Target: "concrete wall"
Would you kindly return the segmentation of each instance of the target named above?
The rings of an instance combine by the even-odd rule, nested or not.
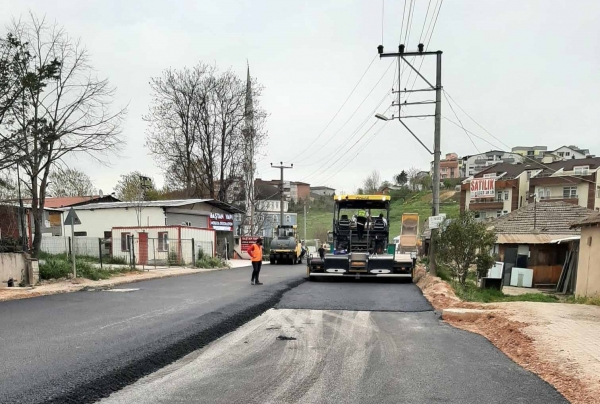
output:
[[[586,296],[596,296],[600,295],[600,227],[586,227],[582,228],[581,236],[579,257],[577,273],[577,280],[575,290],[575,295]]]
[[[15,287],[22,280],[27,278],[27,262],[23,253],[0,253],[0,287],[5,287],[9,278],[13,278],[15,282]]]

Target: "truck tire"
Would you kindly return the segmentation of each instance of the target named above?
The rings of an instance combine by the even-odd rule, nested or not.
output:
[[[271,265],[275,265],[275,259],[274,258],[270,258],[270,263]]]

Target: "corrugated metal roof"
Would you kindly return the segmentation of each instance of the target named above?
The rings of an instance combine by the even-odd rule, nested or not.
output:
[[[571,237],[569,234],[524,234],[505,233],[501,234],[498,234],[496,244],[547,244],[552,243],[554,240]]]
[[[183,199],[179,200],[169,200],[147,201],[119,202],[96,203],[72,207],[76,210],[108,209],[138,207],[157,207],[161,208],[166,207],[176,207],[200,203],[206,203],[232,213],[242,212],[239,209],[226,203],[212,199]]]
[[[552,239],[552,243],[561,244],[559,243],[566,242],[580,240],[582,236],[578,235],[577,236],[573,236],[559,239],[553,240]]]

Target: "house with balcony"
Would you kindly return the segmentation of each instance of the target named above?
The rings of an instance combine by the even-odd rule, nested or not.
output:
[[[462,163],[458,165],[462,168],[459,175],[461,178],[472,177],[494,165],[502,163],[514,164],[518,163],[522,163],[525,159],[522,155],[515,153],[496,150],[490,150],[490,151],[474,155],[466,156],[462,157]]]
[[[547,146],[516,146],[511,149],[512,153],[514,153],[526,157],[540,159],[547,153]]]
[[[452,178],[460,178],[461,176],[459,167],[459,163],[460,159],[456,153],[446,153],[445,158],[440,160],[440,179],[442,180]],[[431,163],[431,173],[433,173],[433,160]]]
[[[538,172],[530,178],[528,190],[528,201],[562,201],[574,204],[594,210],[600,210],[600,184],[598,181],[598,172],[600,168],[600,158],[588,158],[584,159],[573,159],[547,164]]]

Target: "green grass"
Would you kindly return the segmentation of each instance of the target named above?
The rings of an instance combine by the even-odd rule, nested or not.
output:
[[[390,239],[400,234],[402,213],[418,213],[421,224],[431,215],[431,192],[422,191],[412,194],[406,201],[400,200],[395,200],[392,196],[390,214]],[[324,230],[331,230],[332,226],[333,210],[323,211],[312,209],[308,212],[307,219],[307,239],[314,239],[316,234]],[[459,216],[460,206],[455,196],[442,201],[440,205],[440,212],[445,213],[450,218]],[[303,213],[298,213],[298,230],[300,238],[304,238],[304,217]],[[446,191],[442,191],[442,196],[445,192]]]
[[[541,293],[531,293],[515,296],[506,295],[500,291],[492,289],[481,289],[473,284],[468,282],[467,284],[461,286],[458,282],[451,280],[450,283],[458,297],[464,301],[488,303],[501,302],[514,302],[519,301],[552,303],[560,301],[555,296]]]
[[[596,297],[573,296],[572,296],[570,296],[566,298],[565,302],[569,303],[578,304],[582,304],[600,306],[600,296]]]
[[[53,254],[48,253],[44,252],[40,252],[37,258],[44,260],[58,259],[70,262],[70,258],[67,253]],[[126,259],[122,257],[115,257],[106,256],[102,257],[102,264],[115,265],[127,265],[128,263]],[[100,263],[99,257],[94,256],[80,255],[76,255],[76,260],[91,263]]]
[[[72,273],[72,264],[70,260],[63,259],[59,257],[49,257],[51,258],[46,258],[44,263],[39,265],[40,278],[44,280],[53,279],[58,279],[70,277]],[[101,269],[96,267],[90,262],[83,259],[76,259],[77,278],[78,277],[94,280],[108,279],[117,274],[132,271],[128,268],[107,268]]]

